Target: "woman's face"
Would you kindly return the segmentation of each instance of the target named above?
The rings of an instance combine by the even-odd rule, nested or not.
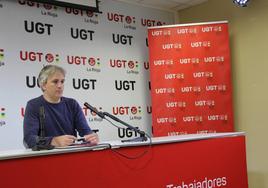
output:
[[[65,77],[64,74],[58,71],[53,74],[54,75],[49,76],[46,83],[42,85],[42,87],[44,91],[44,96],[48,101],[49,102],[55,103],[60,102],[60,100],[63,94],[64,86]]]

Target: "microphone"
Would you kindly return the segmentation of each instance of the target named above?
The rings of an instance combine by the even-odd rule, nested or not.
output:
[[[135,127],[130,125],[123,121],[111,114],[107,112],[101,112],[97,110],[97,109],[86,102],[85,101],[84,106],[85,106],[93,112],[97,114],[97,115],[103,119],[104,119],[108,121],[111,123],[106,117],[107,116],[115,121],[116,121],[124,125],[129,128],[129,129],[134,131],[140,134],[140,137],[138,138],[136,138],[128,140],[123,140],[122,142],[139,141],[147,141],[146,133]]]
[[[45,136],[45,111],[44,106],[40,106],[39,111],[39,116],[40,130],[38,139],[36,145],[31,149],[34,151],[46,150],[50,150],[54,148],[55,147],[51,145],[46,143],[47,142]]]
[[[101,112],[100,112],[95,108],[86,102],[85,101],[84,106],[85,106],[93,112],[103,119],[105,118],[104,114]]]
[[[44,124],[45,117],[45,113],[44,106],[40,106],[39,111],[39,116],[40,130],[40,137],[45,137]]]

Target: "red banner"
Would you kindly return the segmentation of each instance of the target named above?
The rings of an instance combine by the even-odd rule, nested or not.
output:
[[[149,28],[148,34],[150,61],[150,69],[152,104],[152,113],[153,135],[158,136],[176,135],[194,133],[228,132],[233,131],[233,117],[231,75],[228,27],[228,22],[214,22],[194,24],[189,24],[155,27]]]
[[[138,157],[134,159],[123,157],[114,151],[109,149],[97,151],[88,151],[80,152],[70,151],[70,153],[26,158],[13,159],[0,161],[0,175],[1,179],[0,184],[0,188],[22,188],[26,187],[35,188],[53,188],[57,187],[68,188],[81,188],[85,187],[100,188],[183,188],[248,188],[247,177],[245,138],[244,136],[229,136],[231,137],[211,138],[204,140],[200,140],[162,144],[158,144],[151,146],[147,153],[141,156],[147,150],[149,146],[127,147],[114,150],[129,157]],[[23,154],[27,155],[27,151]]]

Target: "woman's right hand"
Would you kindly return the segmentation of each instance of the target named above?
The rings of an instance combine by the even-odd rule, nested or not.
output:
[[[57,147],[63,147],[68,146],[74,143],[74,142],[76,138],[75,136],[69,135],[63,135],[61,136],[53,137],[52,142],[51,140],[51,145]]]

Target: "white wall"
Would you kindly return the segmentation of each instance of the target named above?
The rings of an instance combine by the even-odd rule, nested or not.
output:
[[[27,101],[42,94],[36,83],[36,77],[43,66],[49,64],[56,64],[64,67],[67,71],[64,96],[76,98],[83,108],[83,103],[87,102],[101,110],[109,112],[132,125],[137,126],[149,133],[151,132],[151,109],[149,81],[147,36],[147,27],[164,24],[172,24],[174,16],[172,13],[123,3],[118,3],[108,0],[102,0],[100,4],[101,14],[87,14],[87,12],[35,3],[23,0],[1,0],[0,5],[0,21],[1,25],[0,36],[0,142],[0,150],[23,148],[22,141],[22,132],[23,112]],[[130,133],[124,134],[107,122],[102,121],[93,114],[84,109],[85,115],[93,129],[98,129],[101,140],[125,139],[134,135]],[[90,63],[93,58],[93,64]]]

